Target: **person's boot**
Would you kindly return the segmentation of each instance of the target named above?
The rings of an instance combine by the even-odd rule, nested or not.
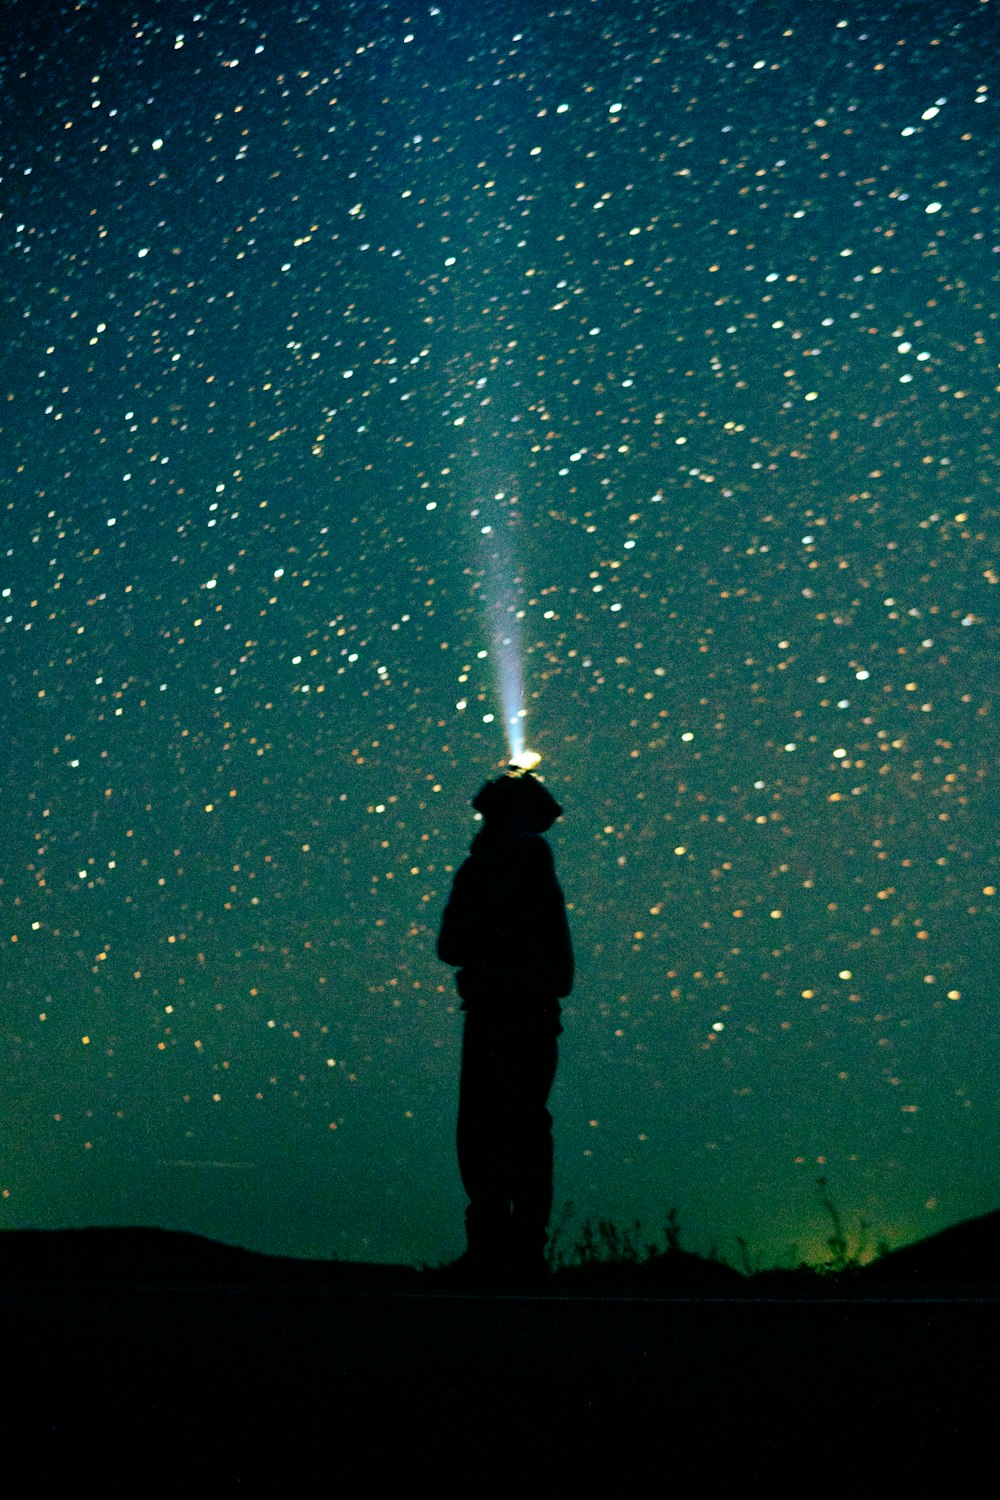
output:
[[[548,1279],[549,1265],[546,1251],[548,1239],[546,1230],[535,1225],[526,1228],[519,1226],[515,1219],[512,1223],[508,1249],[508,1263],[511,1275],[516,1284],[535,1285]]]

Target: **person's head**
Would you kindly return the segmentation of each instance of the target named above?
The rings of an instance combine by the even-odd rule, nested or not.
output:
[[[517,775],[506,774],[486,783],[472,800],[472,807],[481,814],[487,827],[494,829],[503,827],[537,833],[545,833],[562,813],[562,808],[540,781],[528,771]]]

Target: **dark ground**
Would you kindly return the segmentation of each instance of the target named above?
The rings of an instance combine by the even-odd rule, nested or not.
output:
[[[406,1268],[298,1268],[297,1285],[272,1261],[188,1237],[138,1230],[2,1236],[0,1298],[8,1388],[3,1417],[4,1457],[27,1464],[34,1484],[67,1480],[109,1493],[279,1493],[292,1496],[354,1484],[391,1483],[437,1494],[507,1492],[512,1485],[577,1490],[731,1484],[837,1494],[935,1477],[960,1486],[989,1450],[996,1392],[997,1299],[986,1284],[904,1290],[888,1281],[859,1295],[841,1290],[756,1293],[754,1283],[699,1292],[549,1286],[538,1292],[440,1290]],[[64,1247],[81,1275],[66,1276]],[[163,1274],[168,1250],[175,1274]]]

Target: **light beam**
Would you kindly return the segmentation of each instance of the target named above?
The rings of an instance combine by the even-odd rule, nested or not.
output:
[[[526,763],[524,757],[536,754],[525,749],[524,724],[527,714],[524,699],[519,627],[520,603],[523,581],[515,566],[511,532],[516,522],[516,511],[502,503],[508,499],[504,491],[498,491],[491,501],[476,508],[473,514],[479,518],[484,561],[481,595],[486,604],[489,618],[492,658],[511,763],[525,770],[538,759]]]

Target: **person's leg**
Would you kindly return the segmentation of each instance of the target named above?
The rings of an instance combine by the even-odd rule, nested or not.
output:
[[[502,1030],[498,1040],[497,1027],[490,1016],[468,1014],[464,1026],[457,1135],[457,1145],[460,1173],[469,1201],[466,1211],[466,1226],[469,1255],[485,1263],[498,1263],[506,1258],[510,1230],[511,1186],[505,1139],[504,1075],[507,1059]]]
[[[511,1256],[524,1269],[544,1270],[548,1226],[551,1215],[553,1192],[553,1153],[552,1118],[546,1106],[557,1066],[557,1043],[554,1035],[536,1034],[527,1038],[516,1070],[509,1124],[509,1158],[512,1193]]]

